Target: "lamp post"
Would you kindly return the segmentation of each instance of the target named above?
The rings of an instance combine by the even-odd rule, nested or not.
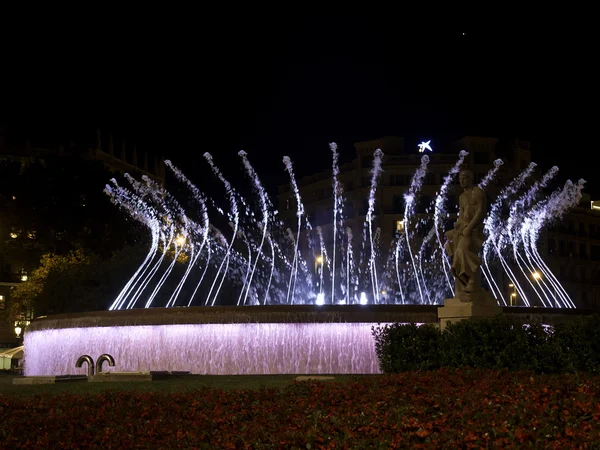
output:
[[[16,336],[17,344],[20,345],[21,343],[21,334],[23,330],[19,323],[16,323],[15,326],[14,331]]]
[[[513,288],[513,292],[510,295],[510,306],[516,306],[517,298],[517,294],[515,285],[512,282],[511,284],[510,282],[509,287]]]

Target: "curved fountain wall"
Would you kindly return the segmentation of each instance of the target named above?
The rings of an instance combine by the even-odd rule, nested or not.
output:
[[[230,375],[247,374],[366,374],[380,373],[371,329],[378,324],[398,322],[436,322],[436,306],[351,305],[343,307],[331,305],[317,306],[276,306],[243,308],[225,307],[158,308],[57,315],[38,319],[30,325],[24,337],[25,353],[25,374],[29,376],[86,374],[86,367],[75,368],[75,362],[80,355],[87,354],[95,359],[103,353],[110,353],[116,360],[114,371],[189,371],[195,374]]]

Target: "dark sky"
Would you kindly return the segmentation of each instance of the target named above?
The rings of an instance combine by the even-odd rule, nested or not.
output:
[[[534,159],[544,166],[559,164],[563,176],[589,179],[588,191],[600,195],[599,183],[594,178],[598,95],[592,33],[570,26],[521,24],[518,17],[494,27],[475,27],[450,20],[443,28],[421,19],[399,19],[395,13],[377,17],[345,16],[316,16],[295,14],[221,19],[217,16],[196,16],[187,23],[173,21],[113,19],[101,25],[78,21],[46,30],[31,26],[23,39],[10,26],[2,31],[5,44],[1,75],[0,123],[6,123],[13,136],[28,136],[35,142],[93,142],[97,127],[146,150],[172,159],[194,177],[204,165],[202,152],[209,150],[232,180],[240,173],[237,151],[243,148],[268,184],[285,180],[281,158],[287,154],[294,159],[299,176],[331,166],[328,142],[337,141],[344,159],[353,156],[352,142],[387,135],[406,136],[409,142],[433,138],[433,145],[468,134],[498,137],[517,137],[532,141]]]

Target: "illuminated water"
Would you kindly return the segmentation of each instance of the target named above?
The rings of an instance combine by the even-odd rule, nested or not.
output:
[[[103,369],[117,372],[158,371],[190,371],[195,374],[229,375],[246,374],[371,374],[380,373],[371,330],[373,323],[239,323],[235,324],[189,324],[64,328],[31,331],[26,333],[24,342],[26,353],[25,375],[52,375],[87,374],[87,367],[75,368],[75,362],[79,356],[86,354],[96,360],[103,352],[115,357],[116,366]]]
[[[390,242],[382,242],[381,228],[377,226],[377,200],[384,155],[379,149],[374,152],[363,230],[349,228],[345,214],[345,197],[339,171],[337,145],[332,143],[332,206],[322,206],[331,226],[313,226],[307,218],[290,157],[283,157],[282,170],[290,175],[290,208],[296,215],[288,222],[283,220],[267,194],[245,151],[239,151],[240,162],[255,198],[244,198],[230,183],[207,152],[204,157],[224,190],[224,206],[207,196],[170,162],[165,163],[186,190],[186,211],[176,197],[144,176],[140,182],[127,175],[128,187],[121,186],[114,180],[105,188],[112,201],[132,217],[147,226],[152,240],[148,254],[110,306],[111,310],[158,306],[312,304],[441,304],[445,298],[453,296],[453,283],[448,270],[450,262],[443,248],[448,222],[454,218],[449,214],[448,194],[468,152],[462,151],[446,175],[437,195],[429,204],[422,204],[421,187],[428,170],[429,156],[424,155],[404,195],[405,207],[402,228]],[[488,213],[485,219],[486,240],[482,254],[482,273],[486,284],[500,305],[508,304],[507,291],[498,272],[507,276],[524,305],[575,307],[571,298],[540,256],[537,243],[543,228],[560,219],[580,201],[584,181],[568,182],[548,195],[543,191],[559,169],[554,167],[541,181],[533,183],[535,162],[492,196],[490,192],[503,161],[497,160],[479,184],[488,197]],[[431,151],[430,141],[420,145],[421,151]],[[229,228],[220,229],[214,225],[219,222],[229,222]],[[417,206],[428,211],[427,215],[415,213]]]

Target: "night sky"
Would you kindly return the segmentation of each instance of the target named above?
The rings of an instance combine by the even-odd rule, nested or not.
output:
[[[600,184],[593,179],[595,168],[591,161],[596,151],[597,75],[590,36],[574,27],[538,26],[522,23],[516,18],[496,28],[475,27],[452,21],[441,28],[422,20],[399,19],[395,14],[374,18],[339,15],[319,18],[295,13],[257,19],[198,17],[188,23],[121,20],[99,27],[88,23],[31,32],[21,41],[4,28],[5,50],[1,79],[0,123],[6,124],[14,141],[28,137],[36,144],[61,142],[94,143],[97,128],[113,133],[117,145],[122,138],[138,148],[173,160],[202,186],[203,153],[209,150],[233,182],[241,171],[237,151],[244,148],[268,186],[286,181],[281,156],[292,156],[298,176],[331,167],[328,142],[337,141],[344,161],[354,156],[353,142],[389,135],[405,136],[410,147],[424,139],[432,139],[433,148],[467,134],[505,138],[516,137],[533,142],[533,159],[545,168],[557,164],[563,177],[588,179],[587,192],[600,199]]]

